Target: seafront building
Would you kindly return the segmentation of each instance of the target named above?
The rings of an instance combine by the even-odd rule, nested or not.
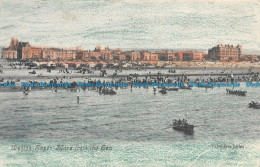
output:
[[[203,61],[205,58],[207,54],[202,52],[192,51],[178,51],[177,53],[176,51],[176,56],[179,61]]]
[[[48,47],[32,46],[27,42],[19,42],[17,38],[12,38],[8,48],[3,48],[2,53],[2,58],[9,59],[22,59],[43,60],[66,60],[81,59],[83,56],[83,50],[81,47],[69,48],[60,48]]]
[[[213,60],[226,61],[238,61],[239,59],[242,55],[242,46],[240,45],[235,46],[231,45],[224,45],[220,44],[222,45],[218,45],[208,50],[208,57]]]
[[[52,47],[31,46],[28,42],[21,42],[16,38],[12,38],[8,48],[2,48],[2,58],[9,59],[25,59],[47,61],[70,61],[79,60],[81,61],[98,63],[103,62],[112,62],[116,63],[121,61],[136,62],[146,63],[156,65],[160,62],[176,62],[181,61],[201,62],[213,60],[214,61],[228,62],[233,61],[244,61],[257,62],[259,59],[259,55],[242,54],[242,46],[240,45],[235,46],[231,45],[218,45],[208,50],[208,54],[203,52],[193,51],[159,51],[154,53],[147,51],[123,51],[119,49],[112,50],[107,46],[103,49],[98,44],[93,51],[89,50],[85,50],[81,47],[60,48]]]
[[[20,41],[16,38],[11,38],[11,41],[8,48],[3,48],[2,51],[2,58],[11,59],[21,59],[22,57],[22,51],[23,47],[27,46],[30,43],[26,42],[22,42]]]

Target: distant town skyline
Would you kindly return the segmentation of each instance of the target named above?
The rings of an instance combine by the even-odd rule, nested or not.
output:
[[[111,47],[107,45],[103,46],[97,45],[93,48],[87,48],[80,46],[68,46],[64,47],[60,46],[52,46],[34,45],[29,41],[21,41],[24,42],[28,42],[31,46],[42,47],[42,48],[49,47],[64,48],[62,49],[66,48],[68,49],[75,48],[80,48],[84,50],[94,50],[95,47],[99,46],[103,49],[106,49],[104,48],[108,47],[113,50],[119,49],[125,51],[148,51],[152,52],[165,51],[196,51],[203,52],[207,53],[208,51],[212,46],[211,47],[209,48],[200,49],[196,48],[160,48],[156,49],[152,48],[127,48]],[[249,50],[245,48],[242,48],[243,52],[246,54],[260,54],[260,51],[253,50]],[[6,46],[0,46],[1,49],[6,48],[8,48],[10,43]],[[215,44],[217,45],[213,45],[213,46],[222,45],[235,45],[233,44]],[[18,39],[19,41],[19,38],[13,37],[12,38]]]
[[[145,1],[141,3],[136,3],[136,1],[117,1],[91,0],[85,1],[73,0],[57,0],[53,2],[38,0],[29,0],[22,2],[15,0],[10,1],[2,0],[0,4],[0,11],[1,15],[0,22],[0,46],[4,47],[8,46],[11,37],[15,37],[22,41],[29,42],[34,46],[47,46],[60,47],[81,46],[85,49],[92,49],[98,45],[105,47],[127,49],[175,49],[206,50],[218,44],[243,45],[244,52],[260,54],[260,33],[259,29],[260,25],[260,3],[257,1],[230,1],[226,3],[222,1],[191,1],[185,2],[184,0],[174,1],[164,1],[160,2],[152,1]]]
[[[51,46],[50,47],[42,46],[33,46],[28,42],[20,41],[16,38],[11,38],[10,44],[8,48],[3,48],[1,54],[1,58],[10,59],[25,59],[44,60],[48,61],[51,60],[65,60],[69,61],[72,60],[95,61],[116,61],[114,62],[123,61],[138,61],[142,62],[142,61],[151,63],[158,64],[158,61],[194,61],[198,62],[207,61],[217,61],[228,62],[233,61],[237,62],[242,61],[259,62],[259,55],[251,54],[243,54],[242,45],[226,45],[220,44],[213,47],[208,50],[208,53],[196,51],[197,50],[190,51],[184,50],[180,51],[166,50],[160,50],[156,52],[146,51],[145,50],[141,51],[124,51],[120,49],[112,49],[107,46],[103,49],[100,45],[96,46],[94,50],[85,50],[84,48],[80,47],[59,48]]]

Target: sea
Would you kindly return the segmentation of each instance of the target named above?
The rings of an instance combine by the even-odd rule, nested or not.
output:
[[[245,97],[227,94],[224,87],[211,89],[195,88],[188,90],[170,91],[166,94],[154,93],[152,88],[131,88],[118,89],[116,95],[101,95],[95,90],[85,90],[75,91],[60,90],[56,92],[51,90],[39,91],[31,91],[27,96],[20,92],[0,92],[0,166],[26,166],[31,167],[42,166],[51,167],[61,166],[65,167],[74,166],[146,166],[207,167],[212,166],[227,167],[259,167],[260,163],[260,127],[259,110],[248,108],[248,102],[253,101],[258,101],[260,94],[259,88],[246,88],[243,82],[240,89],[248,90]],[[172,129],[172,119],[187,119],[187,122],[195,126],[193,134],[188,134]]]

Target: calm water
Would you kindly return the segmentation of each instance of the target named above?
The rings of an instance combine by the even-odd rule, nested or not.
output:
[[[260,127],[259,110],[249,109],[246,105],[251,101],[258,101],[260,93],[259,88],[247,88],[248,93],[246,97],[232,96],[226,94],[225,88],[206,89],[200,88],[195,88],[191,91],[187,90],[181,90],[177,92],[169,92],[165,95],[159,94],[154,95],[152,89],[136,88],[132,92],[128,89],[118,89],[116,96],[100,95],[95,91],[70,92],[65,90],[55,93],[50,90],[46,91],[35,91],[26,96],[19,92],[12,93],[0,92],[1,106],[0,111],[0,130],[1,150],[0,155],[3,166],[54,166],[58,163],[62,163],[62,166],[71,166],[72,164],[80,166],[99,165],[126,166],[130,165],[151,166],[253,166],[259,165],[259,147]],[[20,146],[34,146],[38,144],[45,146],[54,146],[61,144],[68,146],[95,145],[99,147],[104,144],[111,146],[113,150],[107,151],[94,150],[80,151],[63,151],[51,150],[42,152],[32,151],[17,151],[10,149],[13,144]],[[185,119],[196,126],[194,135],[188,135],[174,130],[170,127],[171,121],[176,118]],[[213,148],[214,144],[223,145],[241,145],[245,148]],[[80,96],[80,103],[77,105],[77,96]],[[37,160],[32,160],[31,156],[35,156]],[[56,160],[51,159],[55,156]]]

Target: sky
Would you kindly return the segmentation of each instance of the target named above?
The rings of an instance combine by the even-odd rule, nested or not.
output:
[[[112,48],[155,49],[208,49],[218,44],[227,44],[234,45],[241,44],[246,51],[260,53],[260,1],[256,0],[247,1],[245,0],[186,0],[141,0],[137,1],[133,0],[0,0],[0,46],[8,46],[11,37],[15,37],[22,41],[27,41],[34,46],[49,46],[60,47],[81,46],[86,49],[94,49],[95,45],[108,46]]]

